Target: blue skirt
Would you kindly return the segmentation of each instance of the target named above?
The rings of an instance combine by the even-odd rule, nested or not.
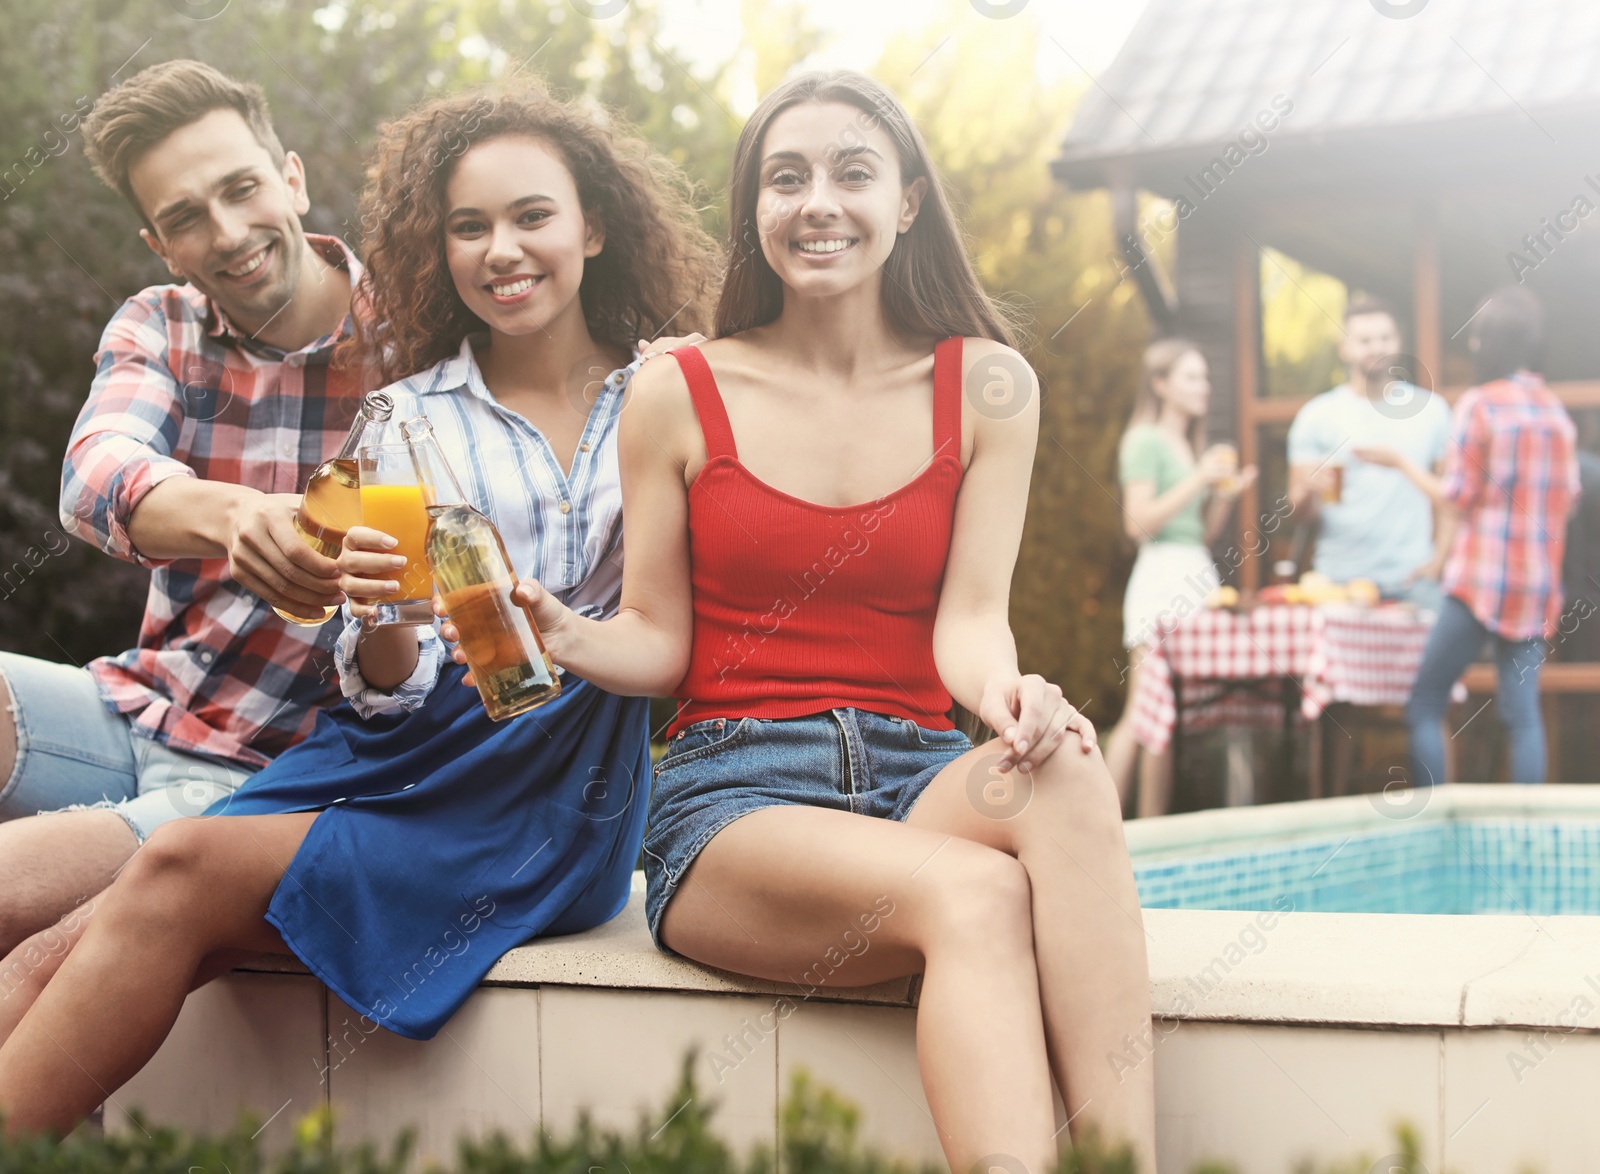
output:
[[[626,905],[646,819],[650,773],[647,699],[613,696],[567,673],[558,699],[502,724],[490,721],[475,690],[460,684],[465,668],[448,663],[423,707],[409,714],[361,719],[347,706],[320,713],[311,737],[285,753],[205,814],[235,816],[321,810],[272,898],[267,915],[291,950],[346,1004],[391,1031],[415,1040],[432,1038],[504,952],[537,935],[579,932],[607,921]]]

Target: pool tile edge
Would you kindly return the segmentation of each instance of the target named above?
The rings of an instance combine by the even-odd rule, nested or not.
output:
[[[1587,972],[1600,984],[1600,918],[1542,918],[1491,915],[1463,916],[1287,912],[1274,915],[1226,911],[1152,909],[1144,911],[1155,1015],[1197,1021],[1240,1021],[1419,1027],[1558,1026],[1573,1020],[1573,999],[1585,990],[1595,1009],[1577,1024],[1582,1029],[1600,1029],[1600,992],[1585,985],[1578,961],[1593,958]],[[1569,970],[1556,974],[1549,966],[1554,957],[1568,958]]]

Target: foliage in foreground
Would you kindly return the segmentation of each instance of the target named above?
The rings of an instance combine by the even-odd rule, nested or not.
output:
[[[586,1117],[564,1138],[541,1132],[526,1145],[500,1134],[461,1143],[449,1174],[777,1174],[929,1174],[944,1168],[895,1161],[864,1146],[860,1139],[861,1111],[846,1099],[797,1071],[780,1115],[780,1155],[762,1150],[743,1160],[711,1128],[717,1105],[696,1088],[692,1055],[686,1059],[677,1089],[655,1116],[642,1118],[632,1132],[602,1129]],[[412,1135],[403,1135],[389,1147],[337,1145],[331,1116],[323,1109],[300,1120],[290,1149],[270,1155],[263,1150],[257,1121],[243,1119],[230,1133],[215,1137],[195,1136],[138,1120],[128,1131],[110,1137],[79,1131],[60,1144],[46,1139],[0,1140],[0,1174],[409,1174],[417,1169]],[[1396,1127],[1396,1152],[1377,1164],[1365,1156],[1323,1168],[1302,1162],[1292,1174],[1431,1174],[1419,1157],[1420,1143],[1409,1125]],[[1063,1156],[1054,1174],[1138,1174],[1126,1149],[1108,1149],[1090,1139]],[[1227,1163],[1207,1163],[1192,1174],[1237,1174]],[[1000,1163],[993,1170],[1021,1169]]]

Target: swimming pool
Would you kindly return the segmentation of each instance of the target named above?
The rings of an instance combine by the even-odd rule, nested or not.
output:
[[[1135,864],[1141,902],[1146,908],[1256,910],[1281,908],[1284,897],[1299,911],[1360,913],[1600,915],[1600,818],[1475,815],[1453,817],[1415,820],[1374,829],[1288,836],[1239,848],[1182,848],[1137,854]]]
[[[1396,1120],[1416,1126],[1426,1169],[1478,1174],[1534,1169],[1550,1174],[1599,1169],[1600,1133],[1592,1108],[1600,1086],[1600,785],[1453,785],[1426,790],[1212,810],[1128,822],[1125,832],[1139,885],[1150,966],[1161,1168],[1187,1171],[1204,1159],[1224,1158],[1246,1174],[1277,1174],[1311,1155],[1389,1152]]]

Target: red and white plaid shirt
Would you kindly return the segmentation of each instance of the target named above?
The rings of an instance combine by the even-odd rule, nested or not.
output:
[[[333,348],[352,325],[290,353],[251,339],[232,325],[210,299],[188,284],[151,287],[125,302],[103,332],[91,393],[74,427],[64,464],[60,512],[65,527],[109,554],[152,568],[152,582],[137,646],[119,656],[99,658],[88,666],[108,707],[132,720],[139,732],[179,750],[260,767],[309,733],[317,707],[341,699],[331,649],[342,627],[337,619],[319,628],[287,625],[267,603],[230,578],[227,558],[156,560],[137,552],[126,532],[130,517],[144,495],[167,478],[185,476],[246,486],[267,493],[298,493],[319,464],[336,453],[353,421],[362,391],[359,372],[329,369]],[[360,262],[339,239],[307,234],[308,242],[356,283]]]
[[[1452,440],[1447,454],[1444,493],[1461,511],[1460,526],[1442,578],[1443,590],[1466,604],[1481,624],[1508,640],[1553,636],[1563,607],[1561,577],[1568,517],[1580,493],[1575,428],[1564,407],[1538,376],[1518,376],[1473,388],[1462,395],[1455,406]]]

